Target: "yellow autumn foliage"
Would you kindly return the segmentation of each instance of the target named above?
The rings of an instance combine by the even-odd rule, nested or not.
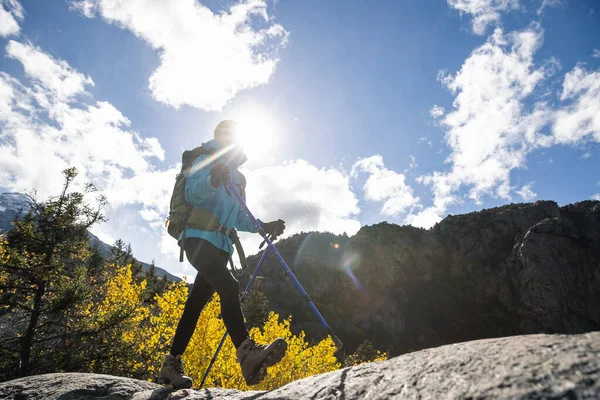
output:
[[[334,355],[336,349],[332,340],[328,338],[313,346],[306,343],[304,333],[293,335],[290,329],[291,317],[280,322],[278,314],[270,313],[267,321],[262,329],[255,328],[250,331],[251,337],[259,343],[268,343],[279,337],[285,338],[288,343],[288,352],[282,361],[268,370],[268,376],[260,385],[254,386],[251,389],[272,389],[301,378],[334,370],[340,367]],[[175,283],[162,296],[156,295],[157,309],[152,312],[151,323],[148,332],[150,336],[148,342],[141,345],[141,350],[148,354],[148,369],[151,377],[158,374],[163,355],[168,349],[187,298],[187,287],[182,283]],[[202,312],[193,335],[183,357],[186,368],[186,374],[199,384],[225,331],[224,325],[220,317],[220,301],[216,294]],[[246,385],[236,359],[235,348],[228,337],[205,384],[206,387],[219,387],[243,390],[250,389]]]
[[[84,337],[84,341],[95,348],[105,349],[102,353],[102,358],[97,356],[90,360],[88,367],[91,372],[119,373],[124,372],[133,374],[137,371],[145,371],[146,365],[133,352],[122,350],[137,347],[138,340],[146,340],[140,327],[149,316],[149,309],[142,304],[143,294],[146,287],[146,282],[136,283],[132,277],[131,265],[121,266],[113,265],[114,271],[104,286],[95,288],[99,291],[95,296],[91,297],[89,302],[80,305],[76,311],[77,318],[71,320],[69,325],[72,330],[80,332],[98,332],[92,337]],[[94,285],[95,281],[89,282]]]
[[[10,259],[10,255],[7,251],[7,247],[8,243],[4,235],[0,235],[0,265],[5,265]],[[0,285],[4,285],[7,281],[9,277],[8,273],[5,268],[0,268]],[[2,293],[2,289],[0,289],[0,293]],[[0,306],[0,309],[4,307]]]
[[[152,380],[158,375],[164,354],[168,352],[188,295],[188,289],[185,282],[172,283],[164,293],[155,296],[153,304],[144,304],[142,300],[146,282],[136,283],[132,277],[130,266],[117,267],[115,274],[107,281],[102,298],[86,305],[81,311],[85,318],[80,323],[87,324],[90,329],[96,329],[116,317],[122,319],[121,324],[103,338],[103,345],[110,345],[105,341],[113,341],[112,346],[118,343],[129,350],[120,355],[116,354],[109,361],[120,366],[124,375]],[[314,345],[309,345],[303,332],[295,336],[290,330],[291,316],[283,320],[272,311],[262,328],[253,328],[249,333],[257,343],[268,343],[279,337],[285,338],[288,344],[287,354],[280,363],[268,369],[268,375],[259,385],[247,387],[236,359],[236,352],[231,340],[227,338],[204,387],[234,388],[240,390],[271,390],[298,379],[335,370],[341,367],[334,354],[337,348],[329,337]],[[183,356],[186,374],[194,380],[195,386],[199,385],[219,343],[226,330],[220,315],[220,299],[216,294],[202,311],[194,333]],[[101,365],[92,361],[89,371],[106,373],[106,364]],[[384,353],[379,359],[385,359]]]

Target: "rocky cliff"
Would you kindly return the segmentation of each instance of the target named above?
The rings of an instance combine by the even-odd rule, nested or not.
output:
[[[483,340],[450,345],[407,354],[384,362],[365,364],[299,380],[270,392],[243,392],[221,389],[191,389],[175,391],[152,383],[104,375],[82,374],[51,374],[22,378],[0,384],[0,398],[10,400],[46,399],[50,400],[91,399],[106,399],[158,400],[169,399],[289,400],[304,399],[325,400],[342,399],[475,399],[600,399],[600,332],[572,336],[552,335],[535,335]]]
[[[366,338],[382,350],[388,350],[394,355],[445,344],[476,339],[535,333],[578,333],[600,329],[600,201],[586,201],[562,207],[553,202],[544,201],[531,204],[511,205],[465,215],[449,216],[429,230],[384,223],[363,228],[353,237],[319,233],[296,235],[278,243],[277,247],[320,310],[351,352]],[[291,313],[294,319],[293,328],[306,330],[310,337],[320,339],[326,334],[274,256],[269,255],[262,270],[261,289],[269,298],[270,308],[285,316]],[[250,268],[240,275],[241,284],[245,285],[258,259],[257,255],[250,259]]]

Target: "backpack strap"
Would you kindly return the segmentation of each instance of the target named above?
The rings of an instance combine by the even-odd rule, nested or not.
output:
[[[247,266],[247,262],[243,248],[235,228],[223,226],[214,214],[199,207],[194,207],[189,205],[184,221],[183,234],[180,244],[180,262],[183,262],[186,233],[187,228],[194,228],[209,231],[218,231],[226,235],[232,240],[240,259],[240,264],[244,270]],[[211,154],[214,152],[199,146],[192,150],[184,152],[182,159],[182,172],[185,178],[189,177],[189,173],[196,158],[202,155]],[[238,170],[240,177],[240,194],[244,195],[247,182],[246,177]]]

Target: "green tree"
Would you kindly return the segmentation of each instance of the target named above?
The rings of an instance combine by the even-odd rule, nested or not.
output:
[[[63,170],[64,184],[60,195],[39,202],[34,193],[31,199],[31,209],[23,218],[13,221],[14,229],[8,233],[5,254],[1,261],[0,272],[4,278],[0,281],[0,301],[4,322],[10,324],[10,329],[5,330],[0,341],[2,360],[0,364],[0,377],[24,376],[44,369],[47,363],[62,363],[66,355],[59,356],[54,350],[61,351],[69,340],[67,321],[71,318],[74,306],[89,294],[87,260],[89,256],[89,243],[88,228],[104,219],[102,210],[106,203],[104,196],[97,196],[95,207],[85,202],[84,197],[96,191],[93,185],[86,183],[83,192],[69,192],[77,173],[75,167]]]
[[[116,265],[110,271],[110,275],[104,285],[93,286],[93,296],[88,296],[87,301],[79,304],[76,311],[80,318],[71,320],[69,324],[75,340],[72,353],[76,354],[78,358],[78,365],[77,370],[83,372],[93,372],[121,376],[140,378],[144,377],[147,367],[137,348],[138,343],[146,341],[149,312],[148,307],[144,305],[144,293],[147,283],[143,280],[138,283],[133,277],[130,265],[122,266]]]
[[[260,291],[260,287],[261,281],[259,276],[255,281],[254,284],[250,290],[242,305],[246,322],[248,328],[260,327],[264,325],[268,318],[269,312],[268,306],[269,302],[267,297],[264,293]]]
[[[157,276],[156,271],[156,266],[154,260],[153,260],[148,270],[144,272],[143,276],[147,283],[147,286],[145,294],[145,303],[151,303],[155,301],[154,299],[156,295],[162,295],[164,291],[168,289],[170,282],[165,276],[161,277]]]
[[[357,349],[354,353],[346,357],[344,361],[344,367],[353,366],[363,363],[384,360],[387,358],[386,353],[383,353],[376,349],[373,345],[369,340],[365,340]]]
[[[133,255],[133,253],[130,242],[126,244],[122,239],[117,239],[113,245],[111,246],[110,253],[107,260],[110,265],[117,266],[131,265],[132,274],[138,281],[142,279],[143,275],[143,269],[141,264]]]
[[[89,273],[94,276],[100,276],[103,274],[105,267],[105,261],[104,257],[100,251],[98,243],[95,243],[89,247],[90,254],[89,255],[88,265]]]

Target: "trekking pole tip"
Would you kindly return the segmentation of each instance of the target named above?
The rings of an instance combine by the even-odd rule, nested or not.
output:
[[[333,331],[333,330],[330,326],[329,329],[329,334],[331,337],[338,350],[342,349],[344,347],[343,343],[337,336]]]

